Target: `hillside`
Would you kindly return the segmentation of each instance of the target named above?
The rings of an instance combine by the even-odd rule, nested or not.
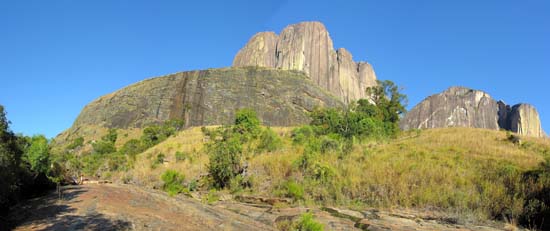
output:
[[[460,228],[478,230],[492,230],[488,226],[499,229],[513,224],[487,222],[491,219],[501,219],[496,215],[509,214],[508,222],[514,222],[522,212],[521,206],[525,201],[525,195],[514,195],[510,188],[526,186],[521,181],[521,174],[538,168],[545,158],[550,158],[550,140],[522,137],[521,145],[509,141],[507,132],[468,128],[450,128],[405,132],[391,140],[368,140],[354,144],[350,153],[345,155],[335,150],[324,153],[316,161],[317,165],[331,173],[327,182],[311,180],[295,167],[295,162],[304,155],[304,146],[293,145],[291,139],[292,128],[272,128],[284,140],[279,150],[271,152],[247,153],[246,158],[250,187],[235,188],[219,191],[209,191],[202,187],[203,178],[207,173],[208,155],[204,151],[205,137],[199,127],[184,130],[138,155],[134,167],[125,171],[103,172],[102,178],[111,180],[116,184],[130,184],[121,189],[105,186],[101,189],[90,186],[83,188],[84,195],[94,192],[104,195],[109,190],[115,195],[133,192],[136,198],[150,190],[163,188],[160,176],[168,169],[175,170],[185,176],[186,182],[198,181],[198,189],[187,195],[178,196],[181,206],[200,206],[195,201],[211,204],[213,212],[237,217],[231,219],[252,219],[241,225],[259,222],[274,228],[276,217],[288,215],[298,216],[308,208],[313,209],[316,219],[332,228],[353,227],[360,219],[350,223],[356,218],[332,212],[334,207],[348,215],[354,211],[376,211],[377,217],[367,217],[362,222],[374,227],[392,227],[396,230],[403,230],[423,223],[425,229],[432,226],[432,230]],[[105,225],[149,224],[144,217],[138,219],[136,214],[117,218],[119,223],[113,223],[107,218]],[[157,225],[170,225],[177,221],[170,218],[178,214],[177,210],[163,210],[163,214],[155,214],[164,221]],[[286,185],[291,181],[300,183],[303,191],[301,198],[293,197]],[[244,202],[267,206],[272,209],[264,210],[252,207]],[[208,222],[203,219],[189,217],[185,222]],[[106,214],[117,214],[123,211],[109,207]],[[100,198],[97,209],[109,205]],[[171,200],[164,196],[154,196],[158,201]],[[275,200],[279,202],[260,202],[262,198]],[[161,153],[165,157],[161,163],[156,162]],[[263,215],[252,215],[251,210]],[[145,190],[131,189],[136,186]],[[272,216],[273,220],[262,220]],[[212,224],[221,224],[217,220]],[[436,219],[430,224],[429,219]],[[121,134],[127,131],[119,130]]]
[[[271,198],[289,198],[291,202],[283,206],[334,206],[359,210],[372,207],[382,209],[413,209],[417,211],[439,211],[461,224],[475,224],[493,219],[519,219],[528,195],[518,192],[517,188],[538,186],[524,184],[524,174],[539,168],[546,158],[550,158],[550,141],[546,139],[521,137],[521,145],[510,141],[508,132],[469,128],[450,128],[403,132],[394,139],[356,141],[349,153],[345,154],[338,150],[331,150],[313,159],[318,171],[329,173],[326,180],[313,180],[306,177],[306,173],[295,166],[298,160],[304,156],[306,145],[292,145],[291,134],[292,128],[272,128],[282,139],[282,146],[274,152],[263,152],[245,151],[249,187],[239,187],[219,193],[236,196],[249,196]],[[101,177],[122,184],[129,184],[154,189],[162,189],[161,175],[168,169],[175,170],[185,176],[185,183],[197,182],[199,186],[206,184],[204,176],[208,175],[209,158],[203,146],[207,141],[199,127],[185,130],[138,155],[133,167],[125,171],[104,172]],[[289,190],[289,182],[297,182],[303,194],[297,199]],[[208,196],[209,192],[200,190],[189,195],[201,201]],[[126,132],[119,129],[120,135]],[[157,161],[162,155],[162,162]]]

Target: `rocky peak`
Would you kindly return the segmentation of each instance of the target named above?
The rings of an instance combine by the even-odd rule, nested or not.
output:
[[[251,66],[258,66],[282,69],[303,71],[314,83],[328,91],[347,103],[353,100],[366,97],[365,88],[376,85],[376,76],[371,65],[364,62],[354,63],[351,53],[342,48],[335,50],[333,46],[333,42],[325,26],[319,22],[303,22],[287,26],[278,36],[272,32],[261,32],[253,36],[247,44],[236,55],[232,65],[236,67]]]
[[[523,135],[537,137],[545,137],[545,133],[542,130],[539,116],[537,111],[532,105],[524,104],[518,104],[512,107],[501,101],[495,101],[485,92],[462,87],[452,87],[441,93],[431,96],[427,98],[417,105],[408,113],[404,117],[400,123],[400,127],[405,130],[414,129],[436,128],[449,127],[465,127],[482,128],[496,130],[502,129],[507,130]]]

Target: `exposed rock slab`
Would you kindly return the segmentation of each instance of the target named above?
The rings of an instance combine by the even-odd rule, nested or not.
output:
[[[172,119],[183,119],[186,126],[218,125],[232,123],[235,110],[242,108],[251,108],[255,110],[264,124],[268,126],[289,126],[307,123],[309,119],[306,113],[318,106],[336,107],[342,105],[340,101],[314,84],[302,73],[294,71],[289,71],[260,68],[226,68],[184,72],[142,81],[110,94],[103,96],[87,105],[82,111],[73,125],[73,130],[83,125],[92,125],[113,128],[123,128],[140,127]]]
[[[545,133],[542,129],[538,112],[532,105],[526,104],[518,104],[512,107],[501,101],[495,101],[485,92],[462,87],[452,87],[441,93],[430,96],[417,105],[409,112],[404,117],[400,122],[400,126],[403,130],[454,127],[464,127],[481,128],[494,130],[505,129],[523,135],[534,137],[545,137]]]
[[[314,83],[340,98],[343,102],[347,103],[358,99],[367,97],[365,91],[367,87],[376,85],[376,76],[371,65],[364,62],[354,63],[351,53],[342,48],[335,50],[333,46],[333,42],[325,26],[319,22],[304,22],[287,26],[278,36],[272,32],[261,32],[253,36],[234,58],[233,66],[237,67],[252,66],[258,66],[289,70],[303,71]]]
[[[521,135],[536,137],[544,137],[546,136],[542,128],[538,112],[535,107],[529,104],[519,104],[512,107],[509,117],[510,130]]]
[[[442,93],[431,96],[421,102],[405,115],[400,124],[401,128],[405,130],[414,129],[438,128],[449,127],[469,127],[490,129],[495,130],[499,130],[498,119],[498,109],[497,102],[484,92],[461,87],[452,87]]]

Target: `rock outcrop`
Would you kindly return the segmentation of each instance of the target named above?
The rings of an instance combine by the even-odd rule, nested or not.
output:
[[[86,125],[91,125],[112,128],[125,128],[140,127],[172,119],[183,119],[186,126],[216,125],[232,123],[235,110],[246,107],[254,109],[265,125],[272,126],[288,126],[301,124],[309,122],[307,112],[318,106],[336,107],[343,105],[339,100],[314,84],[302,72],[256,68],[231,68],[184,72],[142,81],[110,94],[103,96],[87,105],[73,124],[73,129]]]
[[[531,105],[527,104],[519,104],[512,107],[508,114],[507,120],[508,122],[508,127],[510,131],[523,135],[535,137],[545,137],[545,134],[542,128],[539,115],[535,107]]]
[[[436,128],[447,127],[470,127],[491,129],[495,130],[499,129],[498,120],[498,109],[497,102],[492,99],[489,95],[484,92],[460,87],[452,87],[442,93],[431,96],[426,99],[416,106],[401,119],[401,128],[405,130],[414,129]]]
[[[403,130],[451,127],[469,127],[496,130],[502,129],[507,130],[523,135],[535,137],[545,137],[537,110],[532,105],[524,104],[518,104],[512,107],[506,104],[502,101],[496,101],[483,91],[474,90],[462,87],[452,87],[442,93],[430,96],[417,105],[409,112],[404,117],[400,122],[400,126]]]
[[[314,83],[338,97],[345,103],[367,97],[365,91],[367,87],[376,85],[376,76],[371,65],[364,62],[354,63],[351,53],[342,48],[335,50],[328,32],[323,24],[319,22],[304,22],[287,26],[278,36],[273,32],[261,32],[253,36],[249,41],[236,55],[233,62],[233,67],[257,66],[275,68],[285,70],[294,70],[303,71]]]

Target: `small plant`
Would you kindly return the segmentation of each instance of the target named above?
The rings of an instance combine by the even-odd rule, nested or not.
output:
[[[301,231],[323,231],[324,229],[324,225],[316,221],[315,220],[312,213],[308,212],[301,215],[299,220],[297,222],[295,229]]]
[[[183,152],[177,151],[175,154],[175,156],[176,162],[180,162],[185,160],[189,156],[188,154]]]
[[[219,197],[218,193],[215,189],[211,189],[205,197],[203,197],[203,203],[206,203],[210,205],[215,203],[215,202],[219,201]]]
[[[170,196],[173,196],[180,193],[184,191],[184,189],[183,182],[185,178],[184,175],[174,170],[167,170],[162,174],[161,178],[164,183],[163,188]]]
[[[287,181],[284,186],[286,189],[286,196],[290,197],[296,200],[302,200],[304,197],[304,190],[303,186],[299,184],[294,181]]]
[[[263,130],[259,138],[259,143],[257,148],[259,152],[266,151],[271,152],[276,151],[276,150],[281,148],[282,144],[282,140],[281,139],[271,128],[266,128],[268,129]]]
[[[79,137],[74,140],[73,141],[72,143],[67,146],[67,149],[72,150],[82,146],[84,143],[84,139],[83,137]]]
[[[306,142],[312,137],[316,134],[315,133],[312,127],[313,126],[306,125],[301,127],[300,127],[293,130],[291,134],[291,137],[294,144],[302,144]]]

